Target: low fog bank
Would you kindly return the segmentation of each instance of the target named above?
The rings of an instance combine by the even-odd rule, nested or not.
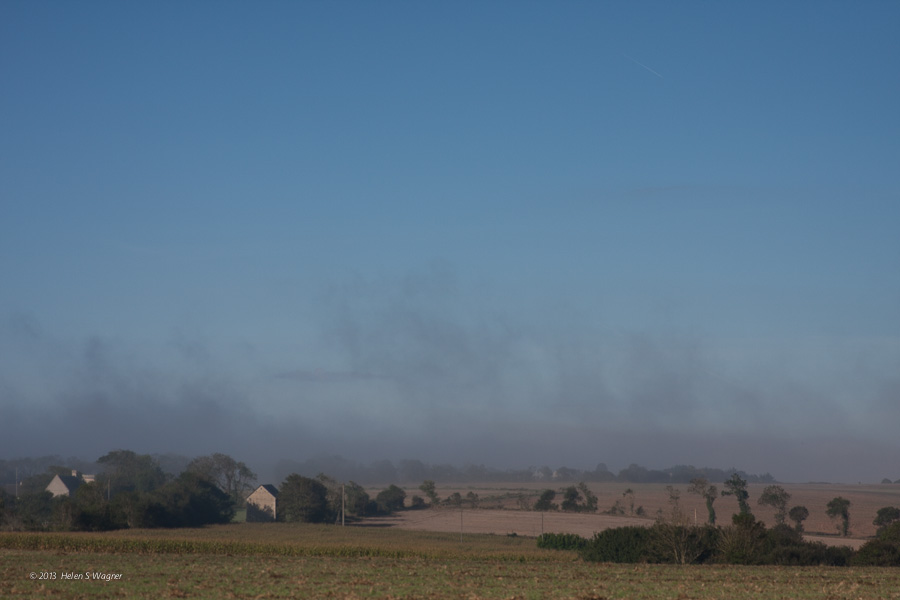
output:
[[[477,465],[500,470],[547,466],[591,470],[603,462],[614,472],[636,463],[655,470],[681,464],[770,475],[781,482],[874,482],[900,478],[896,461],[900,448],[895,429],[900,417],[900,346],[894,340],[809,340],[776,346],[704,340],[684,335],[623,332],[593,326],[578,316],[555,316],[536,326],[514,315],[464,310],[442,298],[453,294],[426,277],[425,283],[408,283],[401,293],[373,291],[370,285],[329,291],[305,342],[285,345],[212,340],[177,332],[160,341],[136,342],[105,336],[62,338],[46,333],[37,319],[20,313],[0,322],[0,458],[57,455],[93,460],[116,448],[142,453],[194,456],[223,452],[249,464],[264,480],[276,479],[279,461],[302,463],[321,456],[339,456],[357,462],[417,460],[428,464]]]
[[[207,402],[182,405],[146,404],[128,409],[97,400],[43,416],[4,411],[7,432],[0,443],[0,459],[55,454],[90,462],[114,449],[127,449],[146,454],[192,457],[222,452],[248,464],[264,482],[278,482],[290,471],[320,471],[350,479],[362,472],[391,464],[382,472],[402,471],[401,465],[419,463],[431,468],[445,465],[463,471],[522,471],[565,467],[591,472],[602,462],[614,474],[634,463],[650,469],[665,469],[678,464],[770,475],[780,482],[825,481],[851,483],[878,483],[884,478],[898,479],[897,446],[829,436],[795,440],[724,433],[714,434],[626,431],[604,431],[599,425],[575,427],[552,422],[519,427],[470,424],[415,434],[379,428],[369,432],[341,430],[339,421],[333,429],[322,430],[308,427],[302,420],[257,419],[250,411],[231,411]],[[170,470],[174,471],[179,463],[175,459]]]

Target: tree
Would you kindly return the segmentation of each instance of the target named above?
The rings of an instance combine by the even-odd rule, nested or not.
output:
[[[390,513],[397,510],[401,510],[404,506],[406,495],[405,491],[392,483],[389,487],[379,493],[376,497],[376,501],[381,511],[386,513]]]
[[[547,511],[554,510],[558,507],[553,501],[556,495],[555,491],[550,489],[546,489],[541,492],[539,499],[534,503],[534,510],[539,511]]]
[[[319,473],[315,479],[324,485],[326,489],[326,501],[329,514],[334,516],[335,521],[339,521],[343,505],[342,490],[342,484],[327,475],[323,473]]]
[[[439,500],[436,490],[435,482],[432,480],[425,480],[418,488],[428,497],[431,504],[434,505],[438,504]]]
[[[585,482],[579,482],[578,488],[584,498],[585,502],[583,510],[587,512],[596,512],[598,508],[598,497],[590,490]]]
[[[622,499],[617,498],[613,504],[607,512],[607,514],[614,515],[625,515],[626,511]]]
[[[311,478],[304,477],[298,474],[291,474],[285,479],[280,488],[278,498],[278,517],[288,521],[313,522],[323,522],[328,520],[327,488],[320,482]]]
[[[100,488],[105,488],[113,494],[125,491],[132,491],[142,493],[153,491],[164,484],[168,479],[155,459],[149,455],[139,455],[129,450],[115,450],[99,458],[97,462],[105,470],[96,478]]]
[[[629,508],[630,514],[634,516],[635,493],[630,487],[623,492],[623,498],[627,501]],[[632,465],[632,467],[636,467],[636,465]]]
[[[24,494],[13,500],[14,514],[13,525],[26,530],[39,531],[47,529],[50,525],[53,514],[53,498],[51,493],[46,491]]]
[[[369,513],[371,500],[369,496],[365,491],[363,487],[353,481],[349,481],[345,486],[344,492],[345,498],[345,512],[355,516],[364,516]]]
[[[668,500],[671,507],[668,517],[661,511],[653,530],[652,544],[661,556],[669,557],[675,564],[690,564],[702,556],[706,550],[704,540],[708,535],[707,531],[713,529],[692,526],[686,513],[680,505],[680,491],[669,484],[666,488],[669,497]]]
[[[221,524],[230,522],[234,515],[234,502],[231,496],[219,488],[216,483],[196,473],[185,471],[175,480],[164,485],[152,494],[153,498],[162,508],[162,517],[155,525],[167,527],[198,527],[210,524]]]
[[[96,483],[92,482],[81,485],[75,490],[74,497],[75,503],[78,509],[77,521],[75,529],[93,531],[110,529],[114,527],[109,503],[106,499],[104,491]]]
[[[758,500],[758,504],[768,506],[770,506],[775,509],[775,520],[778,525],[784,524],[787,512],[787,505],[790,500],[791,496],[785,489],[777,485],[769,485],[763,491]]]
[[[244,501],[245,494],[253,489],[253,484],[257,478],[255,473],[242,462],[237,461],[227,454],[216,453],[211,455],[198,457],[192,460],[185,470],[198,474],[215,483],[222,491],[231,496],[235,503],[240,504]]]
[[[563,493],[563,501],[561,504],[561,510],[569,512],[574,511],[578,511],[579,507],[578,503],[581,498],[581,496],[577,487],[573,485],[566,488]]]
[[[827,504],[826,513],[832,520],[839,521],[837,527],[841,535],[845,537],[849,535],[850,527],[850,521],[849,508],[852,502],[841,497],[835,497]]]
[[[708,513],[708,524],[714,526],[716,522],[716,513],[713,504],[718,495],[718,491],[716,486],[709,483],[707,479],[703,477],[691,479],[688,492],[702,496],[705,500]]]
[[[725,490],[722,490],[721,495],[723,496],[734,495],[738,503],[740,514],[745,515],[751,514],[750,506],[748,501],[749,497],[747,490],[747,482],[743,479],[735,471],[729,479],[724,482]]]
[[[900,508],[889,506],[881,508],[877,512],[876,517],[873,521],[873,523],[878,529],[878,533],[884,530],[893,523],[900,520]]]
[[[791,508],[788,514],[789,518],[795,523],[795,530],[799,533],[803,533],[803,522],[809,517],[809,511],[805,506],[799,505]]]

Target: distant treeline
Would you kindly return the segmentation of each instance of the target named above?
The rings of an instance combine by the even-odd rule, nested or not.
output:
[[[757,475],[734,469],[725,470],[714,468],[679,465],[660,470],[650,469],[634,464],[615,473],[609,470],[604,463],[600,463],[591,471],[562,466],[554,469],[548,466],[532,467],[524,469],[497,469],[479,465],[470,464],[460,467],[448,464],[430,464],[417,460],[401,460],[396,463],[386,460],[363,464],[338,456],[321,456],[300,462],[283,459],[276,464],[276,472],[280,477],[289,473],[298,473],[309,476],[324,472],[339,480],[351,480],[366,484],[377,484],[389,482],[408,484],[429,480],[441,483],[505,482],[605,482],[685,484],[699,478],[704,478],[710,481],[724,481],[736,473],[750,483],[773,483],[777,480],[770,474]]]
[[[177,475],[164,471],[160,460],[151,455],[141,455],[129,450],[114,450],[97,459],[95,463],[52,457],[50,466],[37,473],[47,459],[28,459],[12,467],[15,483],[0,490],[0,530],[55,531],[97,531],[127,528],[163,528],[192,527],[231,522],[240,508],[263,510],[258,504],[248,505],[245,498],[256,487],[257,475],[242,462],[220,453],[177,462],[186,464]],[[343,519],[387,514],[405,507],[406,492],[393,484],[373,498],[358,484],[351,481],[339,482],[321,473],[312,479],[292,472],[276,490],[279,521],[331,522]],[[417,496],[411,499],[411,508],[424,508],[424,500]],[[80,468],[89,467],[93,472],[88,474]],[[8,471],[9,463],[1,465]]]
[[[319,456],[302,461],[282,459],[274,464],[274,481],[280,481],[293,472],[312,478],[323,472],[340,481],[354,481],[365,485],[390,483],[409,484],[430,480],[440,483],[495,482],[603,482],[685,484],[695,479],[704,478],[710,481],[724,481],[736,473],[749,483],[776,483],[775,477],[768,473],[758,475],[735,469],[725,469],[679,465],[663,469],[649,469],[634,463],[614,473],[603,463],[599,463],[592,471],[562,466],[555,468],[544,466],[521,469],[500,469],[474,464],[459,466],[448,464],[430,464],[419,460],[407,459],[394,462],[386,459],[363,464],[340,456]],[[11,490],[15,481],[23,481],[35,475],[46,473],[51,466],[62,465],[87,473],[93,473],[102,470],[98,463],[73,457],[65,458],[57,455],[35,458],[22,458],[11,460],[0,460],[0,482]],[[184,471],[194,458],[170,454],[153,454],[153,458],[165,474],[177,475]]]

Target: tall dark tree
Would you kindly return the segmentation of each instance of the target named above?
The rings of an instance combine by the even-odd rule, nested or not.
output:
[[[568,486],[563,492],[563,500],[561,504],[561,510],[569,512],[578,511],[580,507],[578,503],[581,499],[581,495],[577,487],[573,485],[574,486]]]
[[[896,521],[900,521],[900,508],[890,506],[879,508],[876,514],[876,518],[873,520],[873,524],[878,528],[879,533]]]
[[[758,504],[772,507],[775,511],[775,519],[777,524],[781,525],[785,523],[785,519],[787,515],[787,505],[792,495],[779,485],[769,485],[763,491],[758,500]]]
[[[437,505],[439,501],[438,496],[436,489],[435,482],[432,480],[425,480],[418,488],[428,497],[431,504],[433,505]]]
[[[849,536],[850,528],[850,519],[849,508],[851,504],[850,500],[839,497],[835,497],[827,504],[826,513],[831,519],[837,521],[837,527],[843,537]]]
[[[327,488],[319,481],[296,474],[291,474],[285,479],[280,488],[278,498],[279,507],[277,515],[287,521],[314,522],[322,522],[328,520]]]
[[[704,477],[699,477],[691,480],[688,492],[702,496],[705,500],[708,513],[708,525],[716,525],[716,513],[714,507],[715,500],[718,496],[718,492],[717,488],[714,484],[710,484],[708,480]]]
[[[556,491],[549,489],[544,489],[534,505],[534,510],[544,512],[554,510],[558,507],[553,501],[556,495]]]
[[[230,495],[221,490],[215,482],[187,470],[175,480],[168,483],[152,494],[152,499],[162,508],[161,513],[157,518],[157,525],[167,527],[197,527],[210,524],[218,524],[230,522],[234,515],[234,502]]]
[[[623,498],[625,502],[627,502],[629,509],[629,514],[634,516],[635,509],[634,511],[635,499],[635,493],[633,489],[629,488],[623,492]]]
[[[344,489],[345,501],[345,513],[359,517],[367,515],[371,510],[371,501],[369,496],[361,485],[351,481],[346,484]]]
[[[747,490],[747,481],[743,479],[736,472],[723,484],[726,489],[721,492],[722,496],[726,496],[731,495],[735,496],[739,506],[739,511],[741,515],[750,515],[751,511],[749,503],[749,494]]]
[[[147,492],[155,490],[166,482],[167,478],[156,460],[151,455],[139,455],[129,450],[115,450],[99,458],[96,462],[103,468],[103,472],[97,476],[97,481],[102,489],[106,489],[113,494],[124,491]]]
[[[799,505],[791,508],[788,514],[789,518],[795,523],[795,530],[799,533],[803,533],[803,522],[809,517],[809,511],[805,506]]]
[[[74,529],[93,531],[110,529],[114,527],[109,503],[106,498],[105,490],[101,489],[97,483],[91,482],[79,486],[74,492],[74,500],[78,510],[77,521]]]
[[[578,488],[584,498],[585,502],[583,510],[587,512],[596,512],[598,508],[598,498],[589,488],[585,482],[579,482]]]
[[[13,499],[13,515],[10,519],[15,529],[22,529],[36,531],[46,530],[50,527],[53,517],[53,498],[51,493],[46,491],[36,492],[37,493],[22,494],[17,498]]]
[[[227,454],[216,453],[211,455],[198,457],[192,460],[188,465],[186,470],[200,475],[213,482],[223,491],[230,496],[238,505],[242,502],[247,492],[252,491],[253,485],[257,478],[255,473],[244,463],[236,460]]]

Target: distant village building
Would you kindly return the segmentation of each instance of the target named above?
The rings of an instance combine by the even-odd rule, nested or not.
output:
[[[95,481],[95,476],[81,474],[76,470],[72,470],[71,475],[56,475],[47,486],[45,490],[50,492],[54,497],[61,496],[72,496],[77,488],[84,483],[91,483]]]
[[[268,522],[275,521],[277,517],[277,501],[278,491],[276,487],[270,484],[261,485],[247,497],[247,503],[246,522]]]

